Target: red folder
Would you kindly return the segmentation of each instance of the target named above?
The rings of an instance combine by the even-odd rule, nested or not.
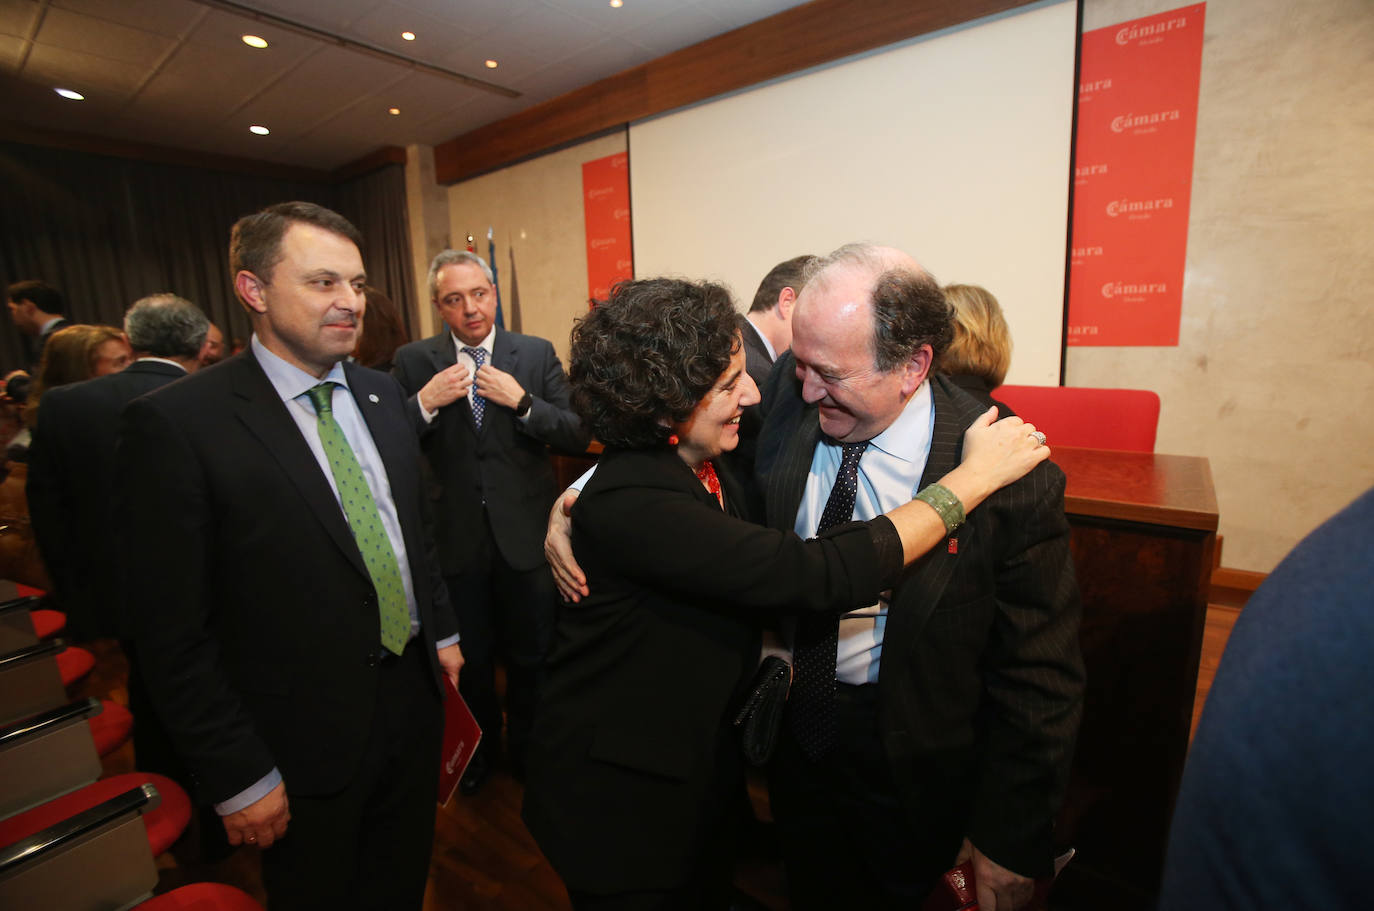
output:
[[[446,676],[444,682],[448,697],[445,701],[445,726],[439,773],[439,805],[446,805],[452,797],[468,764],[480,743],[482,732],[475,718],[461,696],[454,688]]]

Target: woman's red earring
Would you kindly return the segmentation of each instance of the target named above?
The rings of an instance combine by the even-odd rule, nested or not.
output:
[[[670,446],[677,446],[679,443],[679,437],[675,434],[670,434],[667,441]]]

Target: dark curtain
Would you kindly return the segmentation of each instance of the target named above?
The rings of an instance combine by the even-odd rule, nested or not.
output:
[[[396,164],[341,185],[268,178],[0,142],[0,287],[22,279],[41,279],[61,289],[72,321],[121,325],[124,311],[138,297],[169,290],[196,302],[229,338],[247,339],[251,331],[245,312],[234,296],[227,261],[228,230],[238,218],[276,202],[300,199],[337,209],[356,224],[365,237],[364,261],[375,284],[409,303],[410,292],[403,167]],[[0,369],[24,365],[24,346],[17,331],[7,319],[0,331]]]
[[[414,307],[411,254],[408,230],[404,166],[390,165],[336,186],[336,210],[355,224],[362,233],[364,242],[362,253],[370,285],[387,295],[397,305],[408,336],[413,337],[412,314]]]

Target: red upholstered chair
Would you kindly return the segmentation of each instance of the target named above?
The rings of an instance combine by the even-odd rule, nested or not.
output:
[[[109,700],[100,700],[102,711],[87,720],[98,755],[104,757],[116,750],[130,739],[134,722],[133,716],[125,706]]]
[[[106,778],[29,810],[0,821],[0,847],[7,847],[123,793],[146,784],[152,784],[162,799],[157,807],[143,815],[149,848],[154,857],[168,850],[188,825],[192,809],[190,799],[183,789],[172,780],[157,774],[134,772]]]
[[[234,887],[218,883],[195,883],[178,888],[137,905],[138,911],[262,911],[262,906],[250,896]]]
[[[39,639],[47,639],[62,631],[66,625],[66,615],[59,611],[48,609],[37,609],[30,612],[35,632]]]
[[[1033,424],[1046,434],[1049,445],[1144,452],[1153,452],[1160,408],[1159,396],[1152,391],[1144,390],[1004,385],[992,391],[992,396],[1010,406],[1019,417]]]
[[[36,597],[40,598],[44,597],[48,594],[46,590],[23,584],[17,583],[15,585],[19,597]]]
[[[130,778],[145,781],[148,776],[123,776],[109,781],[102,790],[105,799],[75,800],[73,794],[0,822],[0,908],[41,908],[47,911],[87,911],[91,908],[126,908],[149,897],[158,880],[149,838],[153,826],[143,823],[142,816],[160,809],[161,795],[151,783],[131,784]],[[89,797],[98,786],[92,784],[83,796]]]
[[[55,659],[63,686],[70,686],[84,678],[94,668],[95,662],[94,654],[83,648],[75,646],[69,646],[55,656]]]

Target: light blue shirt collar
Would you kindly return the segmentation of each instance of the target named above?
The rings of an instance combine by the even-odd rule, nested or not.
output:
[[[348,389],[348,384],[342,362],[336,362],[323,379],[317,378],[270,351],[254,333],[250,341],[253,354],[276,391],[283,401],[289,401],[307,393],[313,387],[327,381],[332,381]]]

